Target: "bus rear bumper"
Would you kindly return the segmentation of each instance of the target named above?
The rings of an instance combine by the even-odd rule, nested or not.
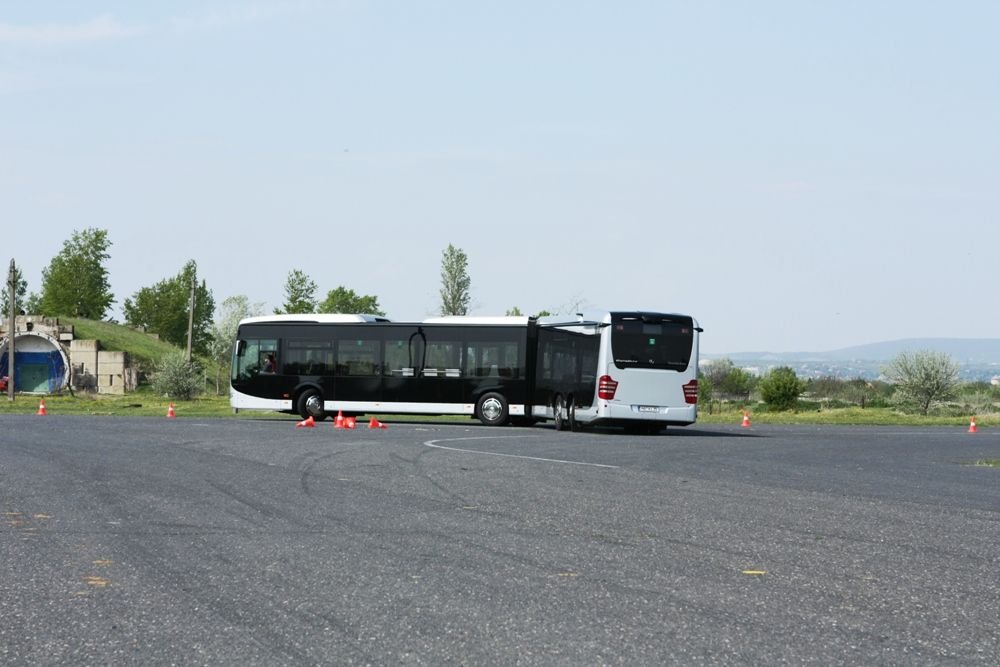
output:
[[[592,425],[625,425],[638,422],[654,422],[670,425],[684,426],[694,424],[697,417],[697,406],[693,405],[681,407],[634,405],[601,402],[596,408],[591,419],[587,419],[588,414],[578,410],[576,416],[577,420]]]

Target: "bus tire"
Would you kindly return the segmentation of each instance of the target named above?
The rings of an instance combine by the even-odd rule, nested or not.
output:
[[[300,415],[304,420],[312,416],[314,420],[321,421],[327,417],[326,413],[323,407],[323,400],[322,396],[318,390],[312,388],[308,388],[301,393],[297,401],[297,408]]]
[[[563,431],[566,427],[565,403],[562,395],[557,395],[554,400],[553,405],[553,416],[556,431]]]
[[[581,426],[577,421],[575,415],[575,400],[571,395],[567,401],[567,415],[568,427],[570,431],[575,432],[581,430]]]
[[[509,415],[509,408],[508,403],[504,396],[495,392],[489,392],[480,397],[476,404],[475,411],[475,415],[484,425],[491,426],[499,426],[504,424],[508,421]]]

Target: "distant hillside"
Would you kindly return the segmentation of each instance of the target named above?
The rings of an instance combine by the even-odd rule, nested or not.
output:
[[[1000,339],[920,338],[881,342],[824,352],[796,352],[784,353],[762,352],[746,352],[726,354],[702,354],[701,359],[706,360],[728,358],[738,365],[760,375],[777,366],[790,366],[801,377],[825,377],[877,379],[881,377],[885,365],[904,351],[929,350],[946,353],[959,365],[959,377],[965,381],[989,381],[1000,374]]]
[[[851,361],[888,361],[905,351],[930,350],[946,353],[962,364],[1000,364],[1000,339],[920,338],[913,338],[874,343],[824,352],[744,352],[724,354],[705,354],[706,358],[727,358],[737,361],[753,360],[778,362],[807,361],[838,362]]]

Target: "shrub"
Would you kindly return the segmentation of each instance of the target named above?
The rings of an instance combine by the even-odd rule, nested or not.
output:
[[[201,387],[201,369],[196,362],[188,362],[185,353],[179,351],[163,356],[156,366],[152,381],[152,388],[155,393],[182,400],[187,400],[198,394]]]
[[[778,367],[769,372],[760,383],[760,394],[770,410],[790,410],[796,406],[798,398],[804,388],[804,384],[796,375],[793,369],[789,367]]]

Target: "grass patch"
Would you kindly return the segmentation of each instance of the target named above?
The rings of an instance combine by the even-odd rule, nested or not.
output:
[[[154,395],[147,387],[123,396],[98,395],[86,393],[41,396],[18,394],[13,404],[5,398],[0,399],[0,414],[36,414],[40,401],[44,400],[48,415],[72,414],[77,415],[124,416],[152,416],[165,417],[170,403],[174,404],[178,416],[217,417],[234,417],[233,412],[229,405],[228,396],[205,395],[184,402]],[[274,416],[279,413],[252,413],[256,416]]]
[[[1000,459],[983,459],[977,461],[972,465],[976,467],[991,467],[996,468],[1000,467]]]
[[[49,415],[76,414],[111,416],[138,416],[165,417],[170,403],[174,404],[178,417],[261,419],[280,419],[299,420],[298,416],[268,411],[245,411],[235,414],[229,404],[228,395],[218,396],[208,393],[186,401],[173,400],[154,394],[147,385],[137,391],[123,396],[96,395],[83,393],[45,396],[18,394],[13,404],[4,397],[0,397],[0,414],[35,414],[43,397]],[[966,417],[924,416],[901,413],[888,408],[864,408],[849,408],[803,412],[751,412],[752,425],[774,424],[925,426],[946,426],[956,428],[967,428],[970,420]],[[465,415],[444,415],[438,416],[399,414],[378,414],[380,421],[450,423],[465,424],[478,422]],[[743,410],[729,410],[721,413],[709,414],[701,412],[698,418],[698,425],[723,424],[737,426],[742,422]],[[1000,415],[976,419],[978,427],[1000,426]],[[995,465],[998,461],[991,461],[982,465]]]
[[[917,426],[969,426],[969,417],[937,415],[927,415],[908,414],[889,408],[868,408],[851,407],[845,408],[804,411],[767,412],[750,410],[751,424],[804,424]],[[699,410],[698,424],[725,424],[740,425],[743,415],[742,410],[729,410],[709,415]],[[980,428],[991,425],[1000,425],[1000,416],[977,417],[977,424]]]

